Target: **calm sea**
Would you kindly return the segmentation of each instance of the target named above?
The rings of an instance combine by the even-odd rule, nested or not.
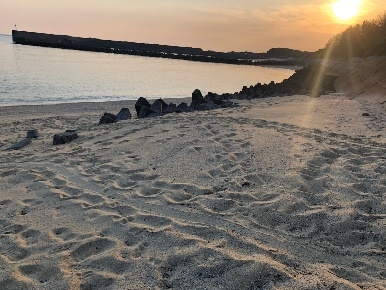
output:
[[[204,94],[209,91],[217,93],[231,93],[241,90],[243,85],[253,85],[259,82],[264,83],[272,81],[278,82],[292,75],[295,71],[287,69],[192,62],[180,60],[163,59],[135,56],[66,50],[28,46],[13,44],[11,36],[0,35],[0,106],[27,104],[69,103],[87,101],[103,101],[136,99],[141,96],[149,98],[189,97],[195,88],[199,88]]]

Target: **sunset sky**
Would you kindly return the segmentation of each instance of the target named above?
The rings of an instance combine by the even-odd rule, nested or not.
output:
[[[64,1],[46,0],[1,0],[0,11],[0,34],[10,34],[16,23],[18,30],[35,31],[48,33],[107,39],[198,47],[208,50],[225,51],[244,51],[263,52],[273,47],[284,47],[312,51],[322,48],[331,36],[344,30],[348,25],[366,20],[371,20],[386,11],[386,0],[361,0],[358,14],[347,20],[341,20],[333,13],[332,4],[338,0],[271,0],[267,1],[247,0],[197,0],[193,1],[179,0],[112,0],[108,1],[94,0],[68,0]]]

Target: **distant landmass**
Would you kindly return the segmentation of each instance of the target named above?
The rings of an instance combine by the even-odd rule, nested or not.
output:
[[[193,61],[221,63],[244,65],[269,65],[292,66],[304,66],[309,60],[310,53],[286,48],[273,48],[265,53],[241,52],[218,52],[210,50],[206,51],[199,48],[175,46],[122,41],[104,40],[93,38],[86,38],[63,35],[59,35],[24,31],[12,30],[13,43],[19,44],[67,49],[110,53],[136,55],[145,56],[188,60]]]

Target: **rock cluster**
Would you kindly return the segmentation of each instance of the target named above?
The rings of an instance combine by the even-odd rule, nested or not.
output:
[[[241,91],[231,94],[224,94],[221,96],[225,98],[244,99],[250,99],[290,95],[301,94],[306,95],[308,94],[314,97],[318,97],[322,94],[335,91],[334,82],[339,77],[325,74],[321,64],[313,64],[296,71],[290,78],[286,79],[280,83],[271,82],[268,84],[257,83],[256,85],[248,87],[244,86]]]
[[[136,101],[135,107],[137,114],[137,118],[146,118],[160,116],[167,114],[174,113],[189,113],[195,111],[200,111],[211,110],[219,108],[225,108],[235,106],[236,104],[230,101],[225,96],[212,93],[208,93],[204,98],[200,90],[196,89],[192,94],[192,100],[189,106],[185,101],[177,105],[173,103],[167,104],[164,100],[160,99],[155,100],[153,104],[150,104],[145,98],[141,97]]]

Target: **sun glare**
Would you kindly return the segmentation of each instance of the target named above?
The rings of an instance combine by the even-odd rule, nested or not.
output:
[[[332,5],[332,9],[335,16],[341,21],[347,21],[356,16],[359,12],[360,8],[361,0],[341,0],[334,2]]]

